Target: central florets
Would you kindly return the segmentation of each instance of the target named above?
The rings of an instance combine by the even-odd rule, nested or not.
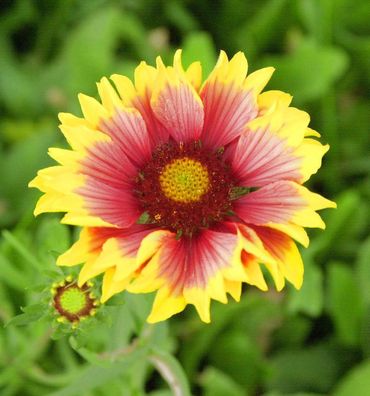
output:
[[[209,177],[207,168],[200,162],[196,160],[186,157],[173,160],[170,164],[166,165],[159,177],[161,187],[165,195],[169,198],[177,202],[188,203],[199,200],[207,191],[209,187]]]
[[[78,322],[83,317],[91,315],[96,305],[96,302],[92,296],[87,285],[86,284],[81,287],[79,287],[75,282],[67,280],[69,281],[64,281],[54,287],[52,291],[54,295],[53,302],[54,307],[61,316],[62,317],[71,322]]]
[[[184,144],[168,143],[160,146],[154,152],[152,158],[139,173],[136,183],[136,193],[142,207],[143,215],[140,220],[146,223],[154,223],[159,226],[176,232],[180,235],[190,236],[202,228],[206,228],[215,223],[224,219],[232,210],[230,194],[234,184],[229,165],[223,160],[221,151],[213,152],[203,148],[200,141]]]

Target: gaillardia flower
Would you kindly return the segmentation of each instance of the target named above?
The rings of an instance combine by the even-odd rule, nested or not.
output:
[[[226,303],[228,293],[236,300],[240,299],[242,281],[267,291],[262,265],[270,272],[277,289],[281,291],[286,280],[300,289],[303,276],[303,264],[294,240],[307,247],[309,241],[304,227],[325,227],[316,211],[336,204],[301,186],[320,167],[322,158],[328,148],[313,138],[321,136],[309,127],[309,114],[290,106],[291,96],[281,91],[262,91],[273,73],[273,68],[268,67],[247,75],[247,61],[243,53],[237,53],[230,61],[222,51],[214,69],[202,84],[201,64],[196,61],[184,70],[181,61],[181,51],[176,51],[173,66],[166,67],[159,57],[155,68],[143,62],[136,68],[134,84],[126,76],[116,75],[111,76],[115,89],[105,77],[97,84],[101,102],[82,94],[78,95],[84,117],[62,113],[60,127],[72,150],[51,148],[49,153],[60,165],[41,170],[29,186],[39,188],[44,194],[37,203],[35,213],[66,211],[62,223],[83,226],[79,240],[57,260],[57,264],[67,266],[84,263],[79,275],[79,286],[103,272],[102,302],[125,289],[133,293],[157,292],[148,321],[155,322],[163,320],[183,310],[187,304],[193,304],[204,322],[210,322],[210,299]]]

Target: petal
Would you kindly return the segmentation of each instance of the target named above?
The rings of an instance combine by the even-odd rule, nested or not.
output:
[[[175,234],[159,235],[160,241],[153,235],[148,236],[156,246],[161,246],[159,250],[146,266],[139,273],[128,289],[134,292],[146,292],[158,289],[161,291],[149,320],[153,322],[172,315],[185,307],[186,304],[194,304],[202,320],[208,322],[210,318],[209,312],[210,300],[212,298],[222,302],[227,302],[224,280],[227,268],[238,265],[238,262],[234,263],[235,252],[237,248],[238,238],[236,234],[205,230],[198,235],[191,238],[184,238],[176,239]],[[161,314],[160,310],[167,298],[171,300],[165,307],[165,313]],[[242,277],[245,277],[240,260],[240,249],[239,252],[239,264],[241,268]]]
[[[264,291],[268,291],[268,288],[259,264],[255,256],[252,255],[243,250],[241,258],[244,266],[247,277],[247,283],[254,285],[260,289]]]
[[[242,283],[237,281],[233,281],[225,279],[224,281],[225,287],[226,292],[230,294],[234,299],[235,301],[239,302],[240,300],[242,289]]]
[[[271,223],[266,224],[271,228],[278,230],[286,234],[300,243],[305,247],[308,247],[309,243],[309,239],[307,233],[302,226],[300,226],[291,223],[287,224]]]
[[[101,302],[104,303],[114,295],[119,293],[125,289],[128,284],[130,280],[129,278],[124,280],[118,281],[115,280],[115,275],[117,270],[114,266],[105,271],[103,279],[102,288],[102,293]]]
[[[302,175],[300,180],[302,183],[306,181],[310,178],[312,174],[316,173],[321,166],[322,162],[322,158],[329,149],[329,145],[323,145],[317,141],[313,139],[304,139],[302,143],[295,151],[295,155],[301,158],[302,166],[301,164],[300,171]]]
[[[101,122],[99,128],[113,139],[115,144],[120,145],[121,149],[139,169],[141,167],[151,158],[151,146],[149,136],[143,119],[138,111],[134,109],[121,109],[116,111],[110,119],[104,120]]]
[[[258,187],[281,180],[288,180],[297,181],[301,179],[301,159],[294,153],[294,149],[287,145],[287,141],[273,134],[268,130],[264,129],[260,129],[256,131],[248,130],[239,138],[232,160],[232,168],[239,184],[245,186]]]
[[[295,148],[301,144],[305,135],[310,119],[309,115],[305,112],[292,107],[281,106],[274,110],[272,109],[261,116],[248,123],[248,130],[254,131],[267,130],[272,134],[286,141],[286,144]]]
[[[302,259],[296,246],[289,236],[277,230],[272,229],[268,227],[263,227],[253,226],[254,229],[263,243],[266,249],[276,260],[280,271],[282,275],[298,289],[302,286],[304,269]]]
[[[150,323],[154,323],[165,320],[177,313],[183,311],[186,305],[185,299],[182,295],[174,296],[168,288],[164,287],[158,291],[155,298],[151,312],[147,320]]]
[[[201,100],[191,84],[181,74],[171,67],[165,67],[159,57],[158,62],[158,79],[151,98],[151,106],[156,117],[167,130],[170,135],[178,142],[186,142],[199,139],[202,131],[204,114]]]
[[[292,223],[299,226],[306,227],[315,227],[324,228],[325,226],[321,218],[315,211],[325,208],[336,207],[334,203],[317,194],[310,192],[307,188],[292,182],[285,181],[281,182],[272,183],[237,200],[234,205],[234,209],[238,216],[244,221],[249,224],[262,225],[266,225],[270,223],[287,224]]]
[[[133,164],[121,149],[118,144],[98,144],[91,148],[87,157],[82,161],[80,173],[85,176],[85,180],[84,185],[75,191],[84,198],[85,206],[89,213],[100,218],[109,223],[121,228],[129,227],[136,221],[140,214],[140,209],[134,193],[135,178],[138,172],[138,168]]]
[[[240,181],[240,185],[251,186],[260,186],[280,180],[289,180],[301,183],[305,181],[320,168],[323,155],[328,151],[329,145],[324,146],[315,140],[304,138],[307,133],[309,120],[308,114],[293,108],[287,107],[289,101],[281,94],[276,93],[276,91],[270,91],[268,96],[263,101],[266,106],[270,106],[268,111],[262,116],[249,123],[247,129],[239,139],[232,157],[232,165],[236,176]]]
[[[269,81],[272,75],[275,70],[273,67],[267,67],[258,70],[250,74],[246,79],[244,83],[244,88],[252,91],[254,96],[256,96],[262,91]]]
[[[201,63],[198,61],[191,63],[185,71],[182,65],[181,54],[182,56],[182,50],[179,49],[175,52],[173,66],[176,71],[184,75],[186,78],[198,93],[202,80],[202,70]]]
[[[79,93],[78,97],[83,114],[85,119],[89,124],[92,129],[95,129],[101,120],[109,117],[109,111],[101,104],[95,99],[89,96]]]
[[[110,137],[115,144],[120,145],[121,150],[137,165],[140,167],[151,158],[151,148],[150,141],[146,126],[144,121],[138,110],[125,106],[114,89],[105,77],[98,84],[98,88],[104,107],[109,109],[110,117],[101,118],[98,124],[98,128]]]
[[[126,284],[132,277],[137,269],[142,264],[137,259],[137,254],[142,241],[146,236],[152,232],[152,228],[144,225],[135,225],[128,229],[100,228],[86,228],[82,230],[79,240],[66,252],[59,257],[57,261],[57,265],[67,266],[76,265],[85,262],[80,272],[78,281],[79,285],[83,285],[88,280],[102,273],[105,273],[113,268],[114,270],[114,276],[112,279],[108,276],[111,281],[121,285]]]
[[[115,74],[111,77],[123,101],[126,106],[136,108],[140,113],[145,122],[149,135],[152,147],[156,147],[158,145],[167,141],[169,136],[167,131],[156,118],[150,105],[150,99],[156,84],[158,71],[153,67],[148,65],[144,62],[141,62],[135,70],[135,86],[127,77]]]
[[[263,114],[267,112],[275,111],[277,109],[285,108],[289,106],[292,100],[292,96],[289,94],[282,91],[275,90],[271,90],[262,93],[258,96],[257,101],[259,109],[259,114]]]
[[[85,177],[76,170],[74,165],[70,166],[56,166],[44,169],[39,171],[37,176],[29,183],[29,187],[34,187],[46,193],[38,199],[34,212],[35,215],[47,212],[68,212],[70,218],[64,217],[62,221],[68,224],[75,224],[76,217],[78,217],[77,225],[96,226],[112,226],[112,224],[106,222],[97,216],[94,216],[86,210],[84,198],[77,194],[76,190],[84,185],[85,181]]]
[[[238,216],[244,221],[249,224],[253,224],[262,225],[270,222],[287,224],[293,218],[294,214],[308,207],[308,203],[299,192],[297,184],[290,182],[278,182],[272,183],[246,195],[235,202],[234,209]]]
[[[232,141],[241,134],[246,124],[257,115],[257,109],[256,102],[249,89],[244,89],[243,84],[247,70],[247,62],[244,56],[241,52],[237,54],[229,61],[222,51],[219,60],[215,68],[206,81],[201,90],[201,96],[204,106],[204,125],[201,140],[208,148],[215,149],[224,146]]]
[[[100,252],[101,248],[104,243],[106,239],[104,238],[99,244],[94,244],[93,242],[94,228],[83,228],[81,232],[78,240],[64,253],[58,257],[56,264],[60,266],[73,266],[84,262],[97,257]]]
[[[109,136],[99,131],[92,129],[85,125],[70,125],[63,122],[59,127],[69,144],[74,150],[85,154],[89,148],[98,143],[103,142],[107,142],[111,141]],[[59,118],[64,119],[64,116]]]

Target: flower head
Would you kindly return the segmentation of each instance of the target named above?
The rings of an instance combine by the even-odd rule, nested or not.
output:
[[[95,308],[98,304],[93,294],[90,289],[89,285],[85,284],[79,287],[77,283],[68,277],[67,279],[58,283],[54,284],[51,290],[53,297],[52,305],[59,316],[59,321],[68,321],[72,323],[77,323],[82,319],[94,315],[96,311]]]
[[[316,211],[336,204],[301,186],[318,169],[328,146],[321,145],[315,138],[321,136],[308,127],[310,115],[290,106],[291,96],[281,91],[262,91],[272,75],[273,67],[265,68],[247,75],[247,59],[240,51],[230,61],[222,51],[214,69],[203,83],[200,62],[194,62],[185,70],[181,63],[181,51],[176,51],[173,66],[166,67],[159,57],[155,68],[143,62],[136,68],[134,84],[126,76],[116,75],[111,76],[115,89],[105,77],[97,84],[101,102],[80,93],[79,98],[83,114],[82,119],[70,114],[60,113],[61,129],[72,150],[51,148],[49,153],[60,165],[41,170],[30,185],[39,188],[44,194],[37,203],[35,213],[66,211],[62,222],[83,227],[79,240],[57,260],[59,265],[83,264],[79,277],[79,287],[92,278],[103,273],[102,302],[125,289],[133,293],[157,292],[149,322],[163,320],[183,310],[187,304],[193,304],[204,322],[210,322],[210,299],[226,303],[228,293],[236,300],[240,299],[242,282],[268,290],[261,267],[265,266],[272,276],[278,290],[282,290],[286,279],[299,289],[303,278],[303,264],[294,239],[307,247],[308,239],[304,227],[325,227]]]

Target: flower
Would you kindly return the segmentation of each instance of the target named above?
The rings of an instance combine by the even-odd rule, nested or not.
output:
[[[303,278],[303,264],[294,240],[307,247],[309,240],[304,227],[326,227],[316,210],[336,206],[331,202],[301,185],[318,170],[329,145],[322,145],[314,138],[321,136],[309,127],[309,114],[290,106],[291,96],[281,91],[261,92],[275,69],[268,67],[247,75],[247,59],[240,51],[230,61],[222,50],[217,64],[202,85],[201,64],[196,61],[184,70],[180,50],[175,53],[173,66],[166,67],[158,56],[156,68],[141,62],[135,71],[135,82],[122,75],[111,76],[115,89],[106,77],[97,84],[101,102],[83,94],[79,95],[83,118],[61,112],[61,130],[72,149],[51,148],[48,154],[60,164],[41,170],[30,184],[45,193],[36,204],[35,215],[45,212],[67,212],[61,222],[83,227],[79,240],[57,260],[57,265],[70,266],[83,263],[78,282],[80,286],[97,275],[103,274],[102,302],[125,289],[133,293],[157,292],[148,321],[153,322],[164,320],[183,310],[187,304],[193,304],[204,322],[210,322],[210,302],[212,298],[226,304],[228,294],[238,301],[241,295],[242,281],[267,291],[262,265],[270,272],[278,291],[283,288],[286,280],[299,289]]]
[[[76,325],[81,319],[87,318],[86,317],[95,315],[98,303],[90,289],[90,285],[86,284],[79,286],[77,284],[71,277],[67,277],[66,279],[58,283],[55,283],[51,289],[51,293],[53,297],[52,305],[59,316],[57,320],[60,322],[68,321]]]

